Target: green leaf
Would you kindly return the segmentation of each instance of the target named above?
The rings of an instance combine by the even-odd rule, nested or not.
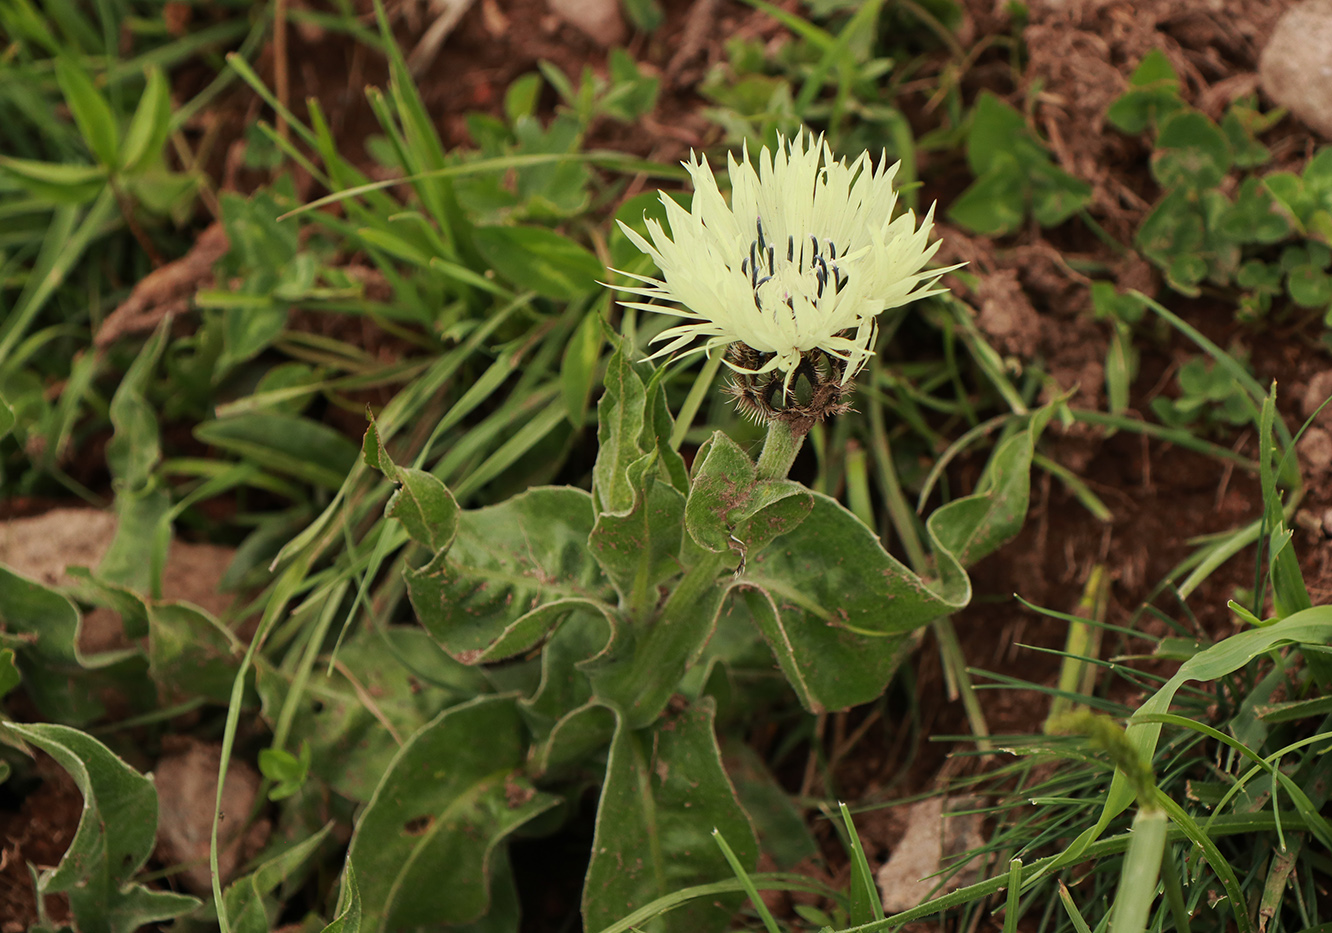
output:
[[[588,549],[621,596],[621,605],[637,611],[645,610],[657,601],[657,585],[680,571],[679,554],[685,505],[684,495],[656,476],[657,456],[654,452],[643,456],[628,467],[627,475],[635,496],[632,508],[621,512],[601,511],[589,536]]]
[[[13,409],[4,398],[0,395],[0,438],[7,436],[12,430],[16,422],[16,417]]]
[[[487,913],[495,860],[506,857],[500,847],[507,836],[556,804],[557,798],[535,790],[521,772],[526,748],[521,720],[512,697],[484,697],[446,711],[416,732],[398,752],[356,825],[347,858],[359,884],[362,929],[371,932],[402,927],[469,923]]]
[[[1013,161],[1001,162],[981,176],[951,203],[947,213],[952,220],[973,232],[988,236],[997,236],[1013,232],[1020,227],[1025,214],[1026,184],[1021,170]]]
[[[344,866],[336,918],[322,929],[321,933],[361,933],[361,906],[358,883],[354,866],[348,861]]]
[[[548,229],[530,226],[492,226],[475,228],[473,234],[476,247],[495,271],[518,287],[555,300],[569,301],[589,293],[597,287],[597,279],[605,275],[605,270],[600,261],[588,250]]]
[[[576,429],[582,428],[598,363],[601,357],[603,321],[598,314],[590,313],[585,315],[566,347],[560,369],[561,388],[570,423]]]
[[[1052,165],[1032,174],[1031,208],[1033,217],[1041,226],[1048,227],[1062,223],[1087,204],[1091,194],[1091,185]]]
[[[744,866],[751,870],[758,859],[753,829],[739,805],[722,764],[713,729],[714,703],[707,698],[684,710],[669,715],[651,729],[633,730],[620,726],[612,745],[599,805],[592,854],[583,895],[584,929],[599,931],[639,907],[682,888],[732,878],[732,870],[709,836],[715,828],[726,838]],[[661,916],[655,930],[706,933],[726,929],[740,900],[737,895],[691,901]]]
[[[162,70],[154,64],[147,69],[145,88],[127,130],[121,149],[121,162],[124,173],[132,173],[144,163],[152,160],[160,154],[170,132],[171,112],[170,87]]]
[[[967,140],[967,159],[973,175],[978,177],[986,175],[1008,162],[1020,164],[1032,155],[1043,158],[1043,152],[1030,136],[1026,121],[1022,114],[992,93],[985,90],[977,99]]]
[[[1233,105],[1227,112],[1222,121],[1221,128],[1231,147],[1235,165],[1240,168],[1254,168],[1271,160],[1271,151],[1256,139],[1253,131],[1239,115]]]
[[[787,480],[758,480],[756,464],[730,437],[719,431],[699,450],[684,517],[689,533],[699,546],[718,553],[738,550],[743,553],[759,551],[775,538],[794,529],[813,509],[813,496],[804,486]]]
[[[216,364],[217,372],[224,373],[257,356],[271,345],[284,331],[288,316],[288,310],[285,304],[270,302],[259,305],[249,304],[239,307],[228,307],[221,310],[223,348]],[[283,271],[289,273],[296,268],[307,266],[311,279],[315,273],[309,262],[302,263],[298,258]],[[280,284],[273,289],[275,299],[282,301],[277,293],[283,288]],[[287,300],[299,300],[299,295]]]
[[[98,196],[106,187],[107,176],[105,168],[98,166],[52,163],[16,158],[0,155],[0,167],[14,176],[23,187],[35,196],[58,205],[81,205]]]
[[[1286,238],[1293,232],[1287,216],[1279,208],[1275,199],[1259,178],[1251,177],[1244,180],[1236,195],[1234,205],[1225,212],[1220,223],[1220,230],[1229,238],[1240,244],[1273,244]]]
[[[231,884],[225,891],[223,901],[231,933],[269,933],[281,905],[268,895],[299,871],[327,839],[335,824],[330,822],[320,830],[261,863],[254,871]]]
[[[1230,146],[1221,130],[1204,114],[1194,111],[1184,111],[1173,115],[1162,125],[1151,160],[1153,175],[1164,188],[1197,191],[1214,188],[1225,178],[1232,165]]]
[[[1020,530],[1028,508],[1030,488],[1030,469],[1036,441],[1053,412],[1048,407],[1034,413],[1029,427],[1000,444],[992,456],[974,494],[951,502],[937,509],[926,522],[939,566],[940,588],[946,592],[952,579],[960,582],[964,576],[960,567],[969,566],[991,554]],[[958,565],[955,574],[945,567],[949,562]],[[960,584],[953,592],[961,593]]]
[[[168,338],[168,329],[165,321],[144,345],[126,373],[112,398],[109,413],[115,432],[107,446],[107,460],[113,476],[125,488],[136,491],[144,489],[149,485],[154,470],[161,457],[160,440],[155,411],[146,399],[146,394]]]
[[[637,30],[649,33],[655,31],[664,19],[664,14],[657,0],[623,0],[623,6],[626,14]]]
[[[23,678],[27,692],[44,716],[69,721],[84,721],[97,713],[99,707],[83,695],[83,691],[74,686],[74,680],[82,671],[76,644],[81,617],[73,603],[61,593],[19,575],[0,565],[0,634],[5,637],[4,645],[15,648],[18,669]]]
[[[97,568],[98,581],[128,590],[133,595],[150,596],[159,590],[171,539],[171,494],[155,482],[139,490],[123,487],[117,491],[115,503],[117,516],[115,536]],[[126,617],[127,625],[136,617]],[[127,634],[134,632],[132,627],[127,629]]]
[[[73,60],[62,57],[55,62],[56,78],[75,122],[93,154],[102,165],[114,170],[119,165],[119,137],[116,119],[107,101],[96,88],[87,73]]]
[[[380,439],[378,429],[373,418],[363,440],[363,457],[367,465],[382,472],[399,487],[386,503],[385,516],[400,521],[411,539],[435,554],[451,546],[457,529],[460,510],[455,499],[444,483],[432,474],[418,469],[397,467],[389,457]]]
[[[275,785],[268,795],[268,800],[275,801],[292,796],[300,790],[308,778],[311,761],[311,751],[308,743],[302,743],[300,758],[283,749],[270,747],[259,751],[258,763],[261,774]]]
[[[164,707],[198,696],[223,705],[228,704],[244,647],[233,633],[205,612],[185,602],[155,602],[148,605],[149,633],[149,669]]]
[[[153,891],[131,882],[153,850],[157,823],[157,795],[150,779],[139,774],[94,738],[62,725],[5,723],[1,728],[48,753],[70,774],[84,799],[84,810],[72,841],[57,867],[44,869],[37,876],[38,897],[64,892],[79,929],[85,933],[131,933],[144,924],[177,917],[199,906],[198,899],[165,891]]]
[[[1310,240],[1307,247],[1291,246],[1282,251],[1281,266],[1287,273],[1287,288],[1292,299],[1302,307],[1309,308],[1327,307],[1332,301],[1332,278],[1327,271],[1331,260],[1327,246]]]
[[[0,652],[0,698],[7,694],[21,683],[22,678],[15,663],[15,652],[9,648],[2,648]]]
[[[287,745],[310,748],[310,772],[337,793],[356,802],[369,801],[384,770],[405,739],[459,699],[482,692],[482,683],[462,684],[457,692],[432,684],[404,664],[387,641],[376,631],[365,629],[355,632],[339,650],[337,666],[330,673],[319,665],[309,678],[291,716]],[[256,682],[266,719],[276,724],[289,701],[293,686],[291,674],[265,665],[257,671]],[[287,754],[299,766],[300,759]]]
[[[202,442],[233,452],[262,466],[330,490],[338,489],[355,462],[358,450],[354,443],[332,428],[304,417],[275,413],[246,413],[199,424],[194,430],[195,437]]]
[[[1185,106],[1179,95],[1180,82],[1174,68],[1161,50],[1153,49],[1141,61],[1130,78],[1128,91],[1111,104],[1106,113],[1107,122],[1126,134],[1139,134],[1152,126],[1158,126],[1170,115]]]
[[[843,708],[877,698],[913,643],[907,635],[932,620],[968,604],[972,586],[963,568],[987,555],[1019,531],[1028,506],[1033,444],[1051,413],[1047,408],[1033,415],[1032,425],[997,447],[975,494],[943,505],[927,521],[939,578],[927,584],[885,551],[875,534],[834,499],[815,493],[811,516],[750,560],[734,586],[745,588],[743,601],[804,705],[812,711]]]
[[[589,756],[605,748],[615,733],[616,717],[612,709],[594,700],[568,712],[553,725],[544,741],[534,748],[532,758],[538,775],[561,774],[567,769],[576,765],[582,765]]]
[[[513,80],[506,91],[504,102],[504,112],[510,123],[521,117],[534,115],[542,85],[541,75],[530,71]]]
[[[908,633],[953,610],[949,602],[936,597],[915,575],[884,551],[875,535],[836,501],[815,493],[812,513],[791,533],[778,539],[758,556],[751,555],[735,590],[744,598],[731,611],[748,611],[804,706],[812,711],[841,709],[877,698],[915,643]]]
[[[724,746],[728,775],[735,786],[739,800],[753,821],[763,851],[772,856],[779,869],[790,870],[807,858],[817,858],[820,852],[818,844],[790,795],[772,774],[764,760],[753,747],[743,742],[728,740]]]
[[[635,493],[629,478],[629,467],[646,453],[643,437],[646,420],[646,390],[642,379],[626,359],[627,347],[625,341],[617,338],[617,346],[608,363],[604,393],[598,404],[598,454],[593,470],[593,495],[597,511],[624,514],[634,506]]]
[[[527,651],[573,607],[605,596],[607,581],[586,548],[594,517],[589,494],[572,487],[535,488],[497,505],[461,513],[455,543],[422,567],[405,571],[410,599],[423,626],[452,657],[470,664]]]

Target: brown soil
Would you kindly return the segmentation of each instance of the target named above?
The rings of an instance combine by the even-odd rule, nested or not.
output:
[[[1058,659],[1023,646],[1063,647],[1066,625],[1022,608],[1012,594],[1061,612],[1073,612],[1092,567],[1102,563],[1113,576],[1107,621],[1160,633],[1160,623],[1138,612],[1159,581],[1191,551],[1184,537],[1236,527],[1260,514],[1255,479],[1205,457],[1124,432],[1107,439],[1095,431],[1051,427],[1041,449],[1083,478],[1115,514],[1107,525],[1095,521],[1056,480],[1037,472],[1028,523],[1016,541],[975,568],[976,604],[953,619],[970,666],[1052,684]],[[1090,213],[1116,238],[1127,243],[1158,194],[1148,172],[1144,145],[1104,127],[1104,112],[1143,53],[1162,48],[1183,78],[1186,99],[1215,117],[1231,99],[1255,90],[1257,55],[1288,0],[1036,0],[1021,34],[1030,60],[1018,81],[997,42],[1013,30],[1003,0],[967,0],[960,40],[975,53],[963,81],[968,99],[986,89],[1027,110],[1062,167],[1094,185]],[[1082,408],[1102,405],[1107,329],[1091,318],[1082,260],[1104,263],[1119,286],[1159,293],[1156,273],[1141,260],[1121,258],[1075,221],[1053,230],[1030,229],[997,242],[940,227],[948,258],[965,259],[980,281],[975,294],[958,292],[978,310],[978,321],[1003,354],[1038,363]],[[476,0],[420,78],[423,96],[448,146],[468,143],[464,115],[472,110],[499,112],[507,84],[543,59],[575,75],[586,65],[604,73],[606,50],[550,13],[544,0]],[[725,60],[725,40],[740,34],[779,44],[789,39],[770,17],[733,0],[667,0],[665,25],[651,37],[631,36],[629,51],[664,77],[658,112],[631,130],[609,123],[595,127],[589,144],[668,161],[717,142],[720,133],[702,117],[696,85],[710,65]],[[292,28],[283,55],[268,46],[255,65],[271,87],[276,63],[285,56],[294,111],[304,118],[306,98],[318,98],[347,154],[370,169],[360,141],[378,128],[361,89],[388,83],[385,62],[343,35]],[[0,872],[0,933],[23,928],[35,917],[26,863],[55,864],[81,810],[77,791],[40,767],[42,782],[16,812],[0,813],[6,846]],[[1298,424],[1323,386],[1326,358],[1309,328],[1266,329],[1263,342],[1233,322],[1233,305],[1221,300],[1170,300],[1168,304],[1222,346],[1247,346],[1260,382],[1278,379],[1287,422]],[[971,766],[948,758],[955,746],[910,738],[895,725],[870,729],[835,771],[836,792],[849,801],[896,799],[937,787],[941,776]],[[267,110],[239,83],[189,128],[196,141],[212,136],[208,166],[220,187],[247,190],[268,180],[241,165],[246,127]],[[935,643],[927,637],[916,663],[922,737],[968,732],[961,705],[947,698]],[[1212,638],[1235,630],[1224,601],[1252,580],[1253,554],[1234,558],[1188,600],[1188,607]],[[1049,704],[1037,691],[1003,690],[986,693],[985,716],[995,734],[1039,731]],[[1131,407],[1143,414],[1193,348],[1177,336],[1145,349]],[[857,817],[870,861],[882,864],[907,829],[900,809],[887,809]],[[1317,530],[1296,534],[1315,598],[1332,593],[1332,550]],[[1282,164],[1299,164],[1315,143],[1307,129],[1287,118],[1264,139]],[[947,200],[969,181],[964,165],[922,165],[927,197]],[[1319,518],[1332,503],[1328,455],[1307,462],[1310,484],[1303,511]],[[922,132],[930,127],[930,72],[946,62],[942,51],[901,103]],[[424,28],[420,4],[403,1],[388,6],[405,48]],[[562,907],[526,918],[525,930],[558,925],[578,899],[556,892],[545,899]],[[865,719],[855,710],[827,728],[829,750]],[[832,876],[846,874],[840,843],[821,821]],[[177,77],[181,97],[199,89],[209,76],[187,69]],[[154,322],[160,310],[147,300],[117,323]],[[978,461],[959,469],[952,488],[964,490],[980,470]],[[1251,456],[1255,445],[1251,431],[1225,440]],[[160,302],[179,302],[175,278],[166,276]],[[1106,645],[1106,653],[1142,649],[1132,642]],[[178,267],[181,282],[199,271],[187,262]]]

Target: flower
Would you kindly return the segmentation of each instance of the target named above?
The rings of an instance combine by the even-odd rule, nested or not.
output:
[[[789,140],[779,137],[776,153],[762,149],[755,172],[746,145],[741,162],[727,155],[732,194],[729,208],[705,159],[692,155],[684,164],[696,188],[689,212],[663,193],[670,234],[656,220],[646,220],[651,242],[621,223],[632,243],[655,260],[662,278],[622,273],[642,284],[618,287],[650,301],[625,301],[623,305],[682,318],[653,340],[666,343],[653,358],[688,348],[690,354],[729,346],[725,361],[739,376],[737,396],[756,391],[771,401],[779,382],[785,398],[798,371],[808,373],[812,383],[836,383],[838,399],[873,353],[878,313],[939,292],[937,279],[952,268],[925,269],[940,244],[927,242],[933,223],[933,205],[917,227],[915,214],[909,210],[894,218],[897,194],[893,184],[900,163],[889,166],[885,153],[876,169],[865,152],[851,164],[835,159],[823,137],[802,133]]]

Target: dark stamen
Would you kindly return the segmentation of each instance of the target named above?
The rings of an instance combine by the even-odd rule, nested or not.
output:
[[[774,247],[770,246],[767,248],[768,270],[770,275],[775,274],[775,251]]]
[[[787,261],[792,262],[794,258],[794,240],[793,236],[788,236],[788,248]]]
[[[760,250],[765,249],[766,245],[761,221],[761,217],[756,218],[757,242]]]
[[[751,242],[749,261],[751,280],[752,285],[756,284],[758,270],[756,253],[757,247],[757,242]]]

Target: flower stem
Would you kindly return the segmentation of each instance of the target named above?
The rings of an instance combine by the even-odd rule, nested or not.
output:
[[[787,478],[790,469],[804,441],[804,435],[795,435],[789,423],[782,420],[774,420],[769,423],[768,430],[757,464],[757,479],[762,480],[778,480]]]

